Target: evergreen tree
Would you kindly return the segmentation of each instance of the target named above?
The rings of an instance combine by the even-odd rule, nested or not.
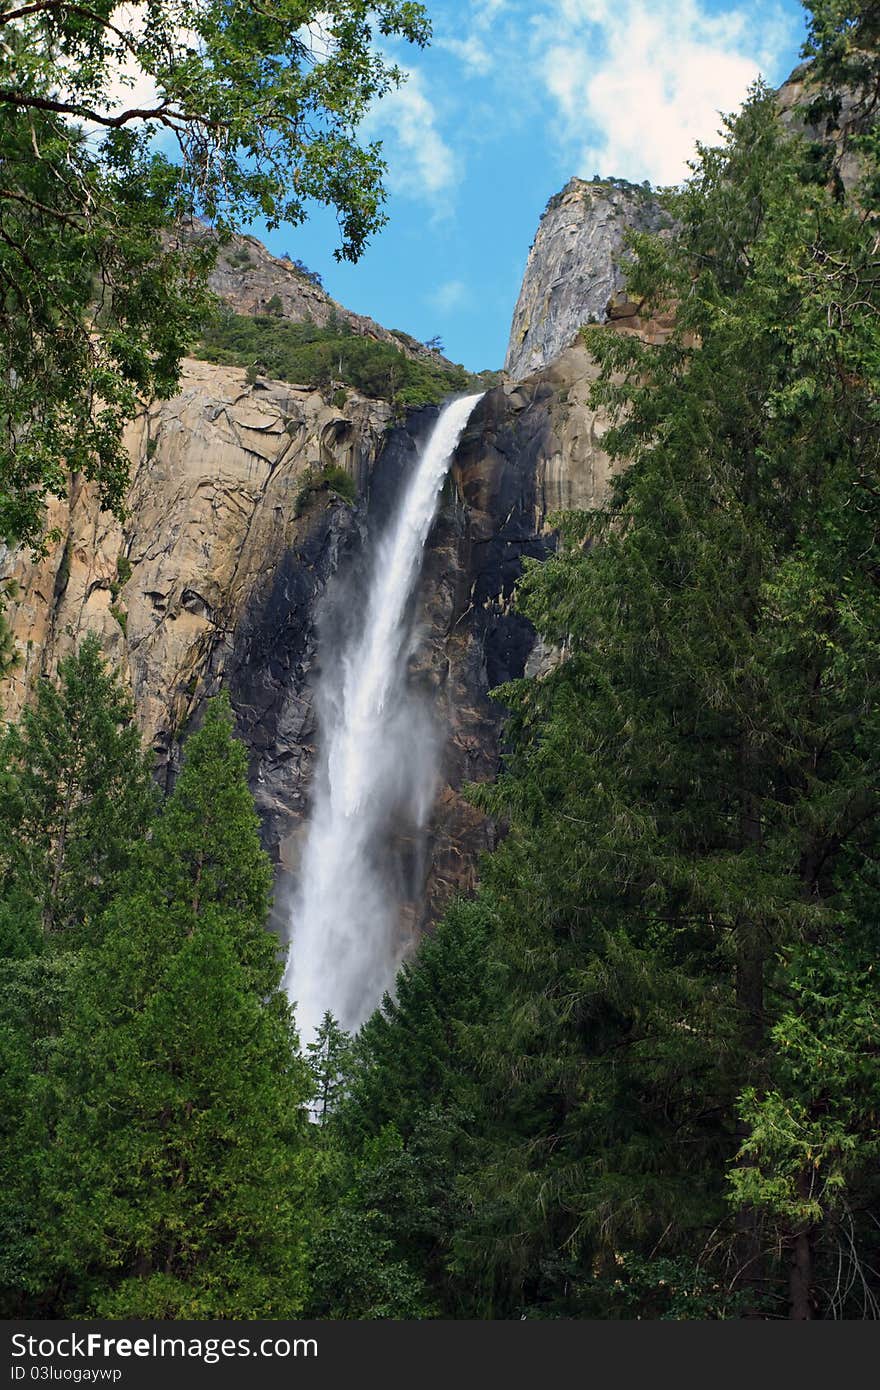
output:
[[[425,1105],[468,1106],[477,1099],[469,1070],[476,1066],[467,1031],[479,1022],[502,992],[503,967],[489,956],[495,921],[490,901],[482,897],[473,903],[461,899],[451,904],[434,933],[423,940],[414,959],[403,964],[397,978],[394,998],[387,994],[382,1005],[365,1024],[356,1042],[356,1061],[348,1094],[337,1118],[353,1142],[375,1137],[391,1122],[405,1140],[415,1130]]]
[[[878,430],[877,273],[871,223],[819,178],[813,152],[779,130],[773,94],[758,88],[717,149],[702,149],[691,182],[671,203],[680,230],[673,238],[634,237],[630,293],[650,308],[677,304],[677,329],[664,346],[594,328],[586,336],[601,368],[593,399],[613,415],[605,445],[622,466],[605,507],[565,519],[562,553],[526,572],[519,607],[568,658],[544,680],[520,682],[500,692],[512,713],[507,774],[480,799],[510,823],[510,834],[483,872],[500,923],[492,947],[506,967],[509,990],[482,1031],[487,1082],[481,1156],[463,1175],[474,1215],[455,1236],[458,1264],[488,1292],[495,1315],[714,1316],[787,1310],[800,1318],[820,1308],[824,1273],[854,1232],[838,1219],[869,1186],[876,1155],[868,1129],[875,1094],[865,1075],[873,1044],[872,954],[877,904],[869,868],[877,851],[879,623],[876,567]],[[823,1083],[823,1047],[838,1049],[834,1074]],[[865,1273],[873,1247],[862,1245],[853,1262]]]
[[[259,821],[248,786],[248,763],[246,747],[234,737],[228,696],[224,693],[211,702],[202,728],[187,742],[185,761],[174,790],[139,857],[136,879],[137,894],[157,919],[174,917],[185,932],[208,910],[222,910],[237,944],[236,948],[253,990],[262,997],[277,989],[282,971],[277,940],[265,928],[271,902],[272,870],[259,842]]]
[[[738,729],[739,764],[727,785],[739,787],[740,861],[751,869],[740,896],[753,919],[745,934],[740,910],[735,978],[741,1048],[751,1058],[738,1135],[742,1144],[733,1180],[740,1220],[766,1252],[781,1249],[789,1266],[788,1304],[792,1317],[812,1317],[821,1306],[821,1264],[860,1255],[837,1220],[847,1203],[843,1172],[859,1187],[874,1165],[866,1118],[874,1102],[861,1080],[875,1002],[866,964],[876,944],[877,693],[880,664],[876,554],[877,499],[871,482],[880,454],[878,409],[878,274],[874,256],[870,181],[860,189],[861,207],[849,206],[810,179],[811,163],[760,113],[760,98],[736,123],[726,150],[704,164],[683,205],[685,256],[668,277],[648,256],[642,287],[679,298],[679,346],[688,332],[699,348],[661,366],[645,388],[605,392],[612,409],[629,401],[634,409],[617,440],[630,454],[657,459],[668,445],[654,445],[659,416],[674,450],[677,423],[704,390],[717,441],[706,452],[720,482],[725,435],[736,447],[727,486],[713,498],[738,525],[737,545],[746,562],[738,589],[730,582],[725,602],[739,618],[741,638],[704,683],[705,699],[726,699]],[[789,1141],[797,1114],[826,1115],[825,1146],[807,1136],[797,1176],[791,1172],[792,1145],[778,1168],[767,1137],[781,1118],[780,1104],[790,1115]],[[834,1100],[825,1048],[832,1047],[852,1089],[847,1107]],[[809,1082],[798,1049],[812,1033],[817,1049]],[[848,1127],[849,1162],[841,1165],[831,1132]],[[771,1190],[779,1200],[770,1230],[761,1227]],[[720,631],[723,589],[705,611]],[[706,502],[693,509],[703,537],[708,535]],[[836,997],[836,1026],[827,1039],[829,997]],[[789,1188],[789,1221],[782,1219],[780,1184]],[[727,420],[712,415],[715,400],[727,406]],[[681,457],[697,443],[682,432]],[[623,362],[612,345],[604,365]],[[737,246],[738,225],[754,228]]]
[[[422,1263],[407,1259],[407,1250],[401,1251],[382,1204],[389,1199],[398,1201],[398,1216],[409,1235],[418,1224],[422,1205],[411,1184],[402,1189],[397,1172],[401,1161],[406,1162],[400,1137],[393,1125],[388,1125],[375,1137],[356,1151],[339,1144],[339,1134],[327,1135],[317,1199],[321,1215],[312,1236],[306,1316],[331,1319],[419,1319],[436,1315],[438,1309],[427,1290]]]
[[[351,1037],[339,1025],[330,1011],[326,1011],[313,1041],[308,1044],[306,1051],[313,1083],[312,1111],[318,1123],[324,1124],[335,1110],[346,1091],[350,1075],[352,1044]]]
[[[150,776],[151,757],[143,751],[130,697],[104,662],[97,637],[88,635],[75,653],[61,661],[58,682],[41,680],[33,703],[25,708],[19,726],[10,726],[0,746],[0,776],[4,791],[0,808],[0,891],[9,911],[12,902],[36,904],[44,932],[62,935],[67,944],[76,945],[89,938],[104,907],[113,894],[154,811],[156,795]]]
[[[109,908],[103,942],[77,973],[72,1011],[53,1071],[57,1112],[54,1140],[43,1167],[43,1202],[54,1215],[43,1256],[61,1309],[120,1317],[281,1317],[295,1315],[302,1305],[309,1182],[305,1106],[311,1088],[285,1001],[277,989],[281,972],[276,943],[265,928],[271,871],[258,842],[256,817],[247,787],[245,750],[234,738],[226,698],[211,703],[202,729],[188,741],[184,769],[125,893]]]
[[[880,987],[877,979],[878,933],[874,903],[868,925],[856,919],[848,921],[838,937],[792,949],[785,963],[789,1006],[781,1009],[771,1032],[772,1054],[765,1087],[747,1087],[739,1102],[747,1134],[743,1152],[750,1161],[731,1172],[734,1200],[759,1212],[776,1245],[788,1249],[790,1305],[798,1319],[820,1316],[880,1318],[880,1238],[876,1217],[880,1204],[880,1132],[876,1121],[880,1108]]]
[[[115,676],[106,670],[95,638],[87,638],[78,652],[62,662],[57,684],[43,680],[19,727],[8,729],[0,747],[0,1082],[0,1304],[9,1316],[40,1309],[45,1286],[38,1245],[47,1216],[39,1191],[38,1173],[49,1141],[46,1081],[80,950],[98,937],[100,916],[128,870],[134,848],[147,829],[156,801],[147,755],[142,751],[130,701]]]
[[[0,1312],[4,1317],[51,1316],[51,1300],[47,1303],[41,1247],[52,1218],[40,1191],[40,1172],[50,1139],[47,1117],[46,1078],[67,1002],[76,958],[71,952],[51,953],[36,919],[31,942],[24,940],[21,914],[6,914],[0,908]]]
[[[455,1265],[454,1237],[468,1216],[458,1189],[458,1175],[474,1159],[472,1137],[479,1127],[480,1100],[479,1061],[471,1046],[470,1029],[488,1013],[499,992],[499,970],[486,960],[495,920],[486,901],[454,903],[433,935],[423,940],[415,958],[400,969],[394,999],[388,996],[357,1037],[347,1088],[324,1129],[325,1154],[320,1203],[323,1218],[314,1238],[309,1311],[312,1316],[349,1318],[457,1316],[484,1316],[487,1308],[468,1271]]]

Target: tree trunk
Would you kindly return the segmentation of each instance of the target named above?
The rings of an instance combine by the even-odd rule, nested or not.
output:
[[[73,790],[72,779],[69,774],[65,790],[65,801],[55,850],[51,883],[48,896],[44,901],[42,913],[42,924],[44,932],[48,934],[54,930],[58,896],[62,874],[65,862],[68,828],[73,802]]]
[[[735,989],[744,1065],[744,1079],[754,1079],[755,1065],[763,1054],[765,1028],[764,1009],[764,983],[766,946],[760,927],[750,920],[738,923]],[[744,1318],[761,1318],[760,1297],[765,1292],[765,1274],[759,1214],[753,1206],[742,1206],[736,1212],[736,1250],[739,1286],[751,1294],[743,1314]],[[760,845],[762,836],[760,814],[757,801],[751,790],[754,784],[754,754],[746,742],[741,755],[743,797],[740,827],[742,850],[746,851]],[[735,1133],[741,1148],[751,1134],[748,1125],[740,1120]],[[737,1165],[745,1169],[753,1164],[752,1158],[737,1158]]]
[[[806,1220],[795,1231],[791,1243],[792,1249],[789,1285],[789,1319],[794,1320],[813,1320],[815,1316],[815,1304],[813,1296],[813,1247],[814,1225]],[[798,1196],[807,1201],[811,1194],[811,1174],[805,1169],[799,1176],[797,1182]]]

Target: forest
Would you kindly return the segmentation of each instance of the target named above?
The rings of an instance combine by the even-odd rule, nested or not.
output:
[[[559,660],[548,673],[494,691],[506,717],[502,775],[467,792],[504,832],[481,863],[478,892],[455,899],[356,1037],[327,1015],[315,1040],[301,1048],[269,919],[273,880],[227,695],[211,699],[170,791],[158,789],[128,690],[89,636],[0,733],[0,1307],[6,1318],[859,1320],[880,1317],[880,189],[880,17],[869,0],[807,2],[810,130],[833,125],[849,93],[848,149],[860,162],[857,186],[843,187],[839,145],[784,126],[771,89],[758,82],[716,145],[701,146],[686,184],[660,191],[675,231],[630,235],[627,294],[645,316],[674,307],[675,329],[659,344],[585,324],[581,335],[598,366],[592,401],[609,413],[614,482],[601,506],[556,517],[560,545],[546,562],[525,561],[514,602]],[[295,225],[302,192],[339,212],[342,256],[356,256],[381,217],[381,158],[353,142],[349,125],[395,76],[364,56],[364,12],[416,45],[429,37],[420,5],[337,3],[349,43],[328,90],[291,90],[290,67],[268,60],[295,9],[285,1],[223,23],[220,3],[197,8],[212,61],[190,65],[159,114],[190,152],[186,178],[133,127],[111,121],[100,162],[48,91],[37,48],[18,54],[19,86],[5,72],[17,11],[0,4],[4,73],[0,95],[1,228],[0,532],[9,544],[44,545],[45,503],[80,469],[118,509],[127,483],[120,434],[143,392],[173,393],[184,351],[253,356],[281,375],[331,368],[329,354],[351,353],[344,381],[383,394],[369,374],[400,370],[399,401],[435,399],[468,385],[387,349],[263,319],[210,318],[204,249],[169,235],[186,208],[233,228],[254,208]],[[31,6],[78,69],[72,108],[88,106],[103,59],[90,20]],[[321,113],[308,154],[258,138],[255,93]],[[145,43],[158,63],[176,15],[157,2]],[[7,633],[0,668],[16,659]]]

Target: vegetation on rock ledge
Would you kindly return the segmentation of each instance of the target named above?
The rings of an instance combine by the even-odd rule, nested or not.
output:
[[[454,393],[473,389],[480,381],[462,367],[448,367],[421,359],[414,359],[392,345],[353,332],[342,323],[319,327],[312,324],[288,322],[274,315],[248,316],[223,308],[211,318],[194,353],[204,360],[246,368],[268,377],[310,387],[351,386],[366,396],[388,400],[397,405],[438,404]]]
[[[330,464],[321,467],[313,466],[303,475],[296,498],[294,511],[297,517],[302,516],[319,493],[326,492],[334,495],[351,504],[356,500],[356,487],[354,479],[342,466]]]

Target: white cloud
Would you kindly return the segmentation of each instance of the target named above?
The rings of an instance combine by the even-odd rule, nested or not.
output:
[[[595,172],[661,183],[679,182],[687,173],[686,161],[693,156],[696,139],[711,143],[720,125],[718,112],[737,109],[760,70],[772,70],[793,39],[793,26],[775,0],[758,8],[750,2],[715,15],[695,0],[554,0],[532,22],[531,53],[538,77],[556,109],[562,141],[575,171],[588,177]]]
[[[474,32],[463,38],[438,37],[435,41],[436,46],[444,49],[460,59],[468,73],[482,76],[491,71],[494,65],[494,60],[478,33]]]
[[[458,180],[459,172],[453,152],[439,131],[437,112],[427,94],[422,76],[418,69],[411,69],[404,85],[389,92],[371,108],[363,127],[366,136],[382,139],[389,167],[387,181],[390,190],[431,203],[436,212],[444,212],[448,196]]]
[[[471,0],[467,13],[457,6],[452,32],[444,32],[442,25],[443,17],[442,13],[433,39],[434,47],[449,52],[459,59],[464,67],[466,75],[485,76],[496,68],[500,49],[505,48],[509,34],[502,34],[498,21],[503,12],[508,13],[508,0]]]
[[[428,297],[429,302],[440,312],[451,312],[464,306],[469,300],[470,296],[468,288],[463,281],[456,279],[450,279],[438,286]]]
[[[475,26],[484,29],[488,29],[501,11],[507,7],[507,0],[472,0],[471,9]]]

